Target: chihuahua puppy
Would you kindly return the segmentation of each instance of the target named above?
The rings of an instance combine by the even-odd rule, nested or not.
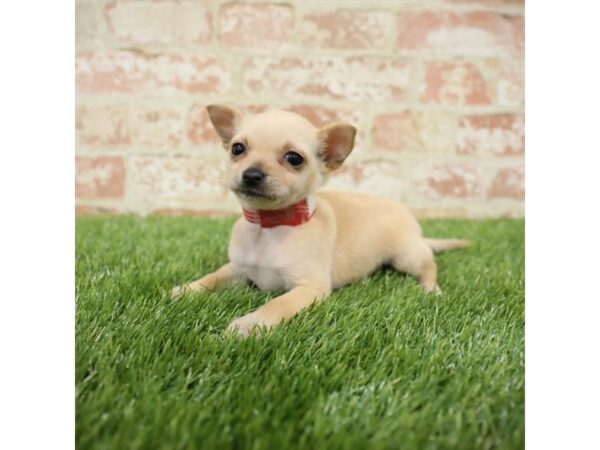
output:
[[[229,248],[229,262],[215,272],[172,290],[172,297],[176,298],[188,291],[211,291],[231,283],[252,281],[263,291],[286,291],[254,311],[233,321],[227,328],[245,336],[256,327],[268,328],[289,320],[304,308],[327,297],[333,290],[366,276],[385,264],[416,277],[426,292],[440,292],[437,282],[437,266],[432,252],[466,247],[468,240],[424,238],[417,220],[404,206],[390,200],[369,195],[332,192],[317,192],[333,171],[340,167],[353,149],[356,132],[355,126],[343,123],[333,123],[319,129],[300,115],[282,109],[248,116],[229,106],[209,105],[207,109],[211,121],[229,155],[231,171],[229,186],[241,203],[243,215],[233,226]]]

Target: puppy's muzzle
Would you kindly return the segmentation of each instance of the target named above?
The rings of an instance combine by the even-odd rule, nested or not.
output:
[[[257,187],[262,184],[265,178],[266,178],[266,174],[259,169],[255,168],[249,168],[244,171],[242,175],[242,180],[244,185],[248,187]]]

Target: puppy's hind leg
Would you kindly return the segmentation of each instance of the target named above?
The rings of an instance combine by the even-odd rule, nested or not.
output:
[[[441,293],[441,290],[437,284],[437,267],[431,247],[422,239],[414,239],[400,242],[396,247],[394,253],[391,263],[394,268],[401,272],[405,272],[418,278],[419,282],[425,291],[429,293]]]

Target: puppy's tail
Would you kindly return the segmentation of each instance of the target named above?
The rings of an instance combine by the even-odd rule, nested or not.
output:
[[[429,247],[435,252],[439,252],[443,251],[463,248],[467,247],[471,245],[471,241],[467,240],[457,239],[436,239],[424,238],[424,240]]]

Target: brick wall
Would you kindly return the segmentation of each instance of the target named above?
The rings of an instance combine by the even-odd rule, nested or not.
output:
[[[76,0],[76,201],[78,213],[200,214],[217,215],[240,211],[236,200],[225,188],[226,158],[202,106],[212,102],[230,103],[252,113],[273,105],[298,111],[319,125],[332,120],[347,120],[359,128],[356,150],[329,183],[330,188],[371,192],[402,200],[421,216],[440,217],[522,216],[524,191],[524,0],[455,0],[222,2],[214,1],[126,1]]]

